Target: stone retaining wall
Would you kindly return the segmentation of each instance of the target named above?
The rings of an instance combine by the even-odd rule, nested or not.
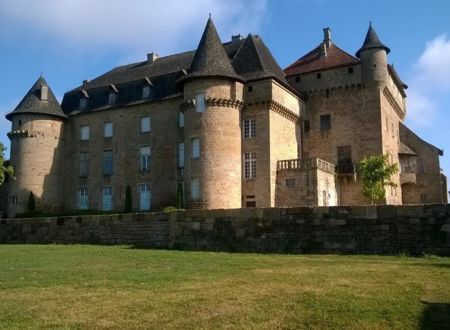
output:
[[[176,248],[174,249],[278,253],[343,253],[384,254],[407,253],[413,255],[432,254],[450,256],[450,205],[419,205],[413,206],[318,207],[312,208],[255,208],[224,210],[197,210],[179,211],[168,214],[156,213],[32,219],[0,220],[0,243],[79,243],[102,244],[129,244],[143,247]]]

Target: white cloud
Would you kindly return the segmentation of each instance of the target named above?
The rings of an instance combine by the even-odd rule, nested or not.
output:
[[[450,39],[445,35],[440,35],[427,44],[424,51],[414,65],[408,93],[408,116],[410,121],[417,126],[429,126],[438,117],[440,109],[438,100],[440,94],[450,91]]]
[[[127,1],[119,0],[44,0],[37,1],[21,0],[1,0],[0,5],[0,20],[6,19],[25,28],[31,33],[38,33],[64,40],[64,44],[84,48],[96,46],[125,48],[131,52],[141,51],[172,52],[179,49],[188,39],[193,37],[198,38],[206,22],[209,13],[211,13],[220,33],[228,38],[233,33],[244,33],[257,31],[267,8],[267,0],[160,0],[156,1],[140,0],[131,0]]]

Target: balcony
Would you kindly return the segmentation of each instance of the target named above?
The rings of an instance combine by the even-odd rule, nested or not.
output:
[[[417,183],[416,179],[416,175],[415,173],[407,172],[403,172],[401,173],[400,174],[400,183],[401,185],[406,184],[415,184]]]
[[[281,160],[277,162],[277,171],[284,170],[301,170],[314,169],[318,169],[325,172],[333,174],[335,173],[335,167],[334,165],[323,160],[318,158],[311,159],[299,159]]]

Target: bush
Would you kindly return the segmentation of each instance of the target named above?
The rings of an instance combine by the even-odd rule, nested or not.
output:
[[[125,205],[125,213],[131,213],[132,209],[132,200],[131,187],[129,186],[126,187]]]
[[[34,211],[36,207],[36,205],[34,195],[32,192],[30,192],[28,202],[28,211]]]

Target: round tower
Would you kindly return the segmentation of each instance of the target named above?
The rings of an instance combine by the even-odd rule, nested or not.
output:
[[[184,102],[181,107],[185,114],[184,139],[185,160],[184,175],[186,204],[188,208],[241,208],[241,140],[240,113],[243,103],[243,86],[241,78],[236,74],[226,53],[211,19],[209,19],[187,76],[182,79],[184,87]]]
[[[59,208],[62,184],[60,175],[61,171],[61,142],[63,125],[66,117],[53,93],[44,78],[40,77],[13,112],[7,114],[6,118],[12,122],[12,128],[8,135],[11,141],[10,162],[14,169],[14,178],[8,182],[8,216],[12,218],[16,213],[27,211],[30,192],[34,195],[37,208],[48,210]]]
[[[391,50],[381,42],[371,24],[370,25],[362,47],[356,52],[356,56],[362,60],[362,78],[365,85],[371,87],[369,86],[381,87],[386,85],[388,81],[387,55]]]

